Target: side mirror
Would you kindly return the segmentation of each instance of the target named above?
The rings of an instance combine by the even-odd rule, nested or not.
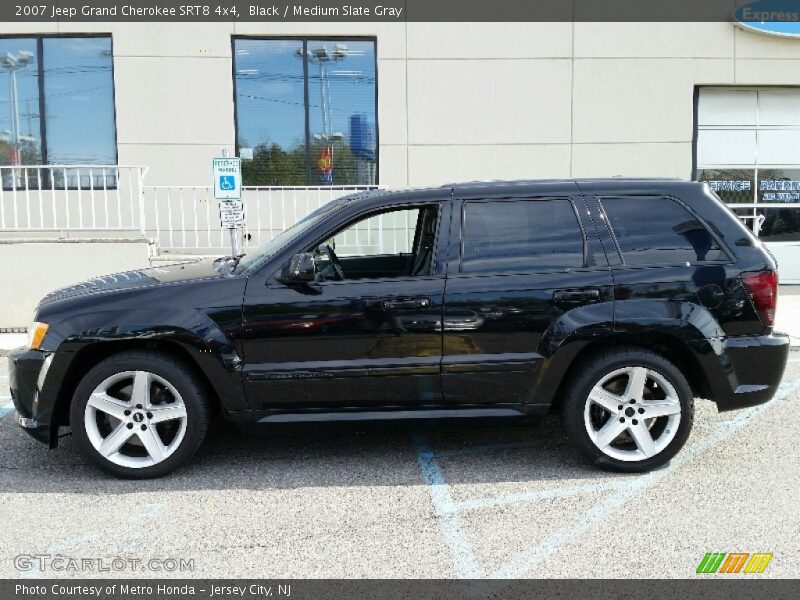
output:
[[[281,273],[279,279],[282,283],[289,284],[308,283],[314,281],[316,274],[316,266],[313,254],[309,253],[298,253],[292,257]]]

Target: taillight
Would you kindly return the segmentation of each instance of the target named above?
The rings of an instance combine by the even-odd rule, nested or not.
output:
[[[777,271],[768,270],[770,271],[750,272],[741,273],[741,279],[748,291],[752,302],[764,326],[771,327],[774,323],[777,300],[778,280],[778,275]]]

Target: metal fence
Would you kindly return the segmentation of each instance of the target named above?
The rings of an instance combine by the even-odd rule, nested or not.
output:
[[[143,196],[144,181],[148,168],[140,166],[102,165],[40,165],[36,166],[0,166],[0,232],[7,234],[55,233],[61,237],[74,232],[106,232],[113,234],[128,232],[140,235],[145,235],[145,220]]]
[[[101,237],[140,236],[152,238],[157,253],[178,254],[220,254],[229,248],[227,232],[220,228],[217,203],[211,186],[148,186],[144,184],[149,167],[114,165],[44,165],[0,166],[0,236],[5,238],[40,237]],[[247,224],[241,232],[241,248],[261,245],[309,213],[337,197],[381,186],[321,186],[317,187],[245,187],[242,192]],[[408,251],[413,233],[412,215],[384,215],[359,225],[337,239],[337,252],[342,255]],[[786,206],[782,204],[760,203],[730,205],[737,209],[747,209],[749,214],[740,214],[739,218],[758,234],[764,218],[759,209]]]
[[[147,234],[153,237],[160,253],[217,254],[227,251],[230,243],[226,230],[220,228],[217,201],[210,186],[145,186],[143,195],[147,222]],[[246,219],[246,225],[241,232],[241,248],[259,246],[318,208],[339,197],[356,192],[377,188],[377,186],[325,186],[321,187],[244,187],[242,194]]]
[[[147,167],[115,165],[42,165],[8,166],[0,165],[0,236],[5,238],[52,237],[57,238],[87,236],[96,237],[142,236],[152,238],[158,253],[218,254],[230,247],[227,232],[220,228],[217,203],[211,186],[145,186]],[[242,247],[246,248],[262,244],[317,208],[340,196],[378,187],[374,186],[323,186],[319,187],[245,187],[242,192],[248,226],[241,232]]]

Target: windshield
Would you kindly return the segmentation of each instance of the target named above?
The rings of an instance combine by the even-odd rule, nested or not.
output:
[[[298,236],[318,225],[327,214],[337,209],[342,205],[338,202],[332,202],[308,215],[261,246],[250,251],[239,260],[235,270],[237,274],[251,271],[258,267],[263,261],[272,256]]]

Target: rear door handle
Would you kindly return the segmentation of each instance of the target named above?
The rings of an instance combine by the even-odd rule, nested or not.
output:
[[[556,290],[553,294],[553,300],[558,303],[571,303],[575,304],[580,303],[590,303],[597,302],[600,297],[600,289],[582,289],[580,290]]]
[[[420,297],[418,298],[402,298],[386,300],[382,301],[382,308],[387,311],[394,310],[398,310],[424,308],[428,308],[432,305],[430,299],[426,297]]]

